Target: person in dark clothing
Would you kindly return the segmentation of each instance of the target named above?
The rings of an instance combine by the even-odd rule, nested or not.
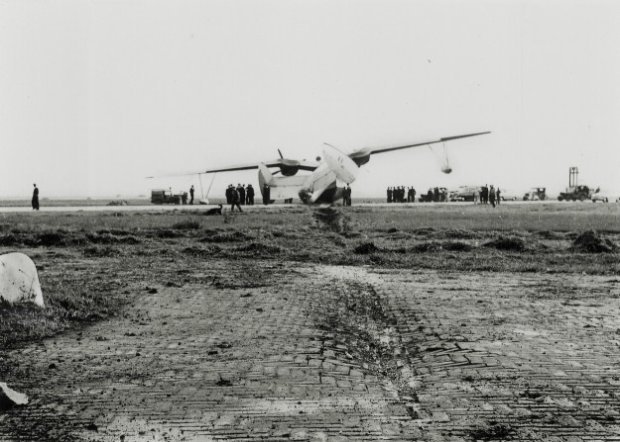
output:
[[[496,202],[495,197],[496,199],[496,195],[495,190],[493,185],[491,185],[488,191],[488,196],[490,203],[491,204],[494,209],[496,204]]]
[[[266,184],[265,184],[263,188],[263,203],[264,205],[268,205],[270,202],[270,186]]]
[[[32,202],[32,206],[33,210],[39,210],[40,206],[39,205],[39,190],[36,184],[33,184],[34,188],[33,191]]]
[[[436,187],[435,186],[433,193],[433,201],[435,202],[439,202],[439,189]]]
[[[248,184],[246,191],[246,204],[249,205],[254,205],[254,199],[255,193],[252,185],[250,184]]]
[[[231,193],[232,185],[229,185],[226,190],[225,193],[226,200],[227,204],[231,204],[232,199],[231,201],[232,196]]]
[[[346,206],[351,206],[351,189],[349,185],[347,185],[343,190],[343,205]]]
[[[387,190],[387,201],[388,203],[392,203],[393,199],[393,191],[391,187],[388,187]]]
[[[501,199],[501,193],[499,187],[496,190],[496,204],[499,205],[500,205]]]
[[[189,192],[190,196],[190,199],[189,204],[192,205],[193,205],[194,199],[194,191],[195,193],[194,185],[191,185]]]
[[[240,213],[242,210],[239,203],[240,203],[240,197],[239,193],[236,188],[232,187],[231,188],[231,212],[234,212],[235,205],[238,209]]]
[[[412,192],[412,202],[415,203],[416,191],[414,187],[411,188]]]
[[[245,187],[242,185],[238,184],[237,190],[239,194],[239,199],[240,205],[245,205],[246,194]]]

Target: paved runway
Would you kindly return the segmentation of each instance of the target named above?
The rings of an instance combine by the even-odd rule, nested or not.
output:
[[[0,440],[18,440],[186,441],[312,441],[441,440],[459,442],[474,440],[521,440],[610,441],[619,439],[617,402],[620,392],[617,368],[619,290],[610,277],[589,275],[489,273],[485,275],[405,270],[383,270],[302,264],[287,268],[272,262],[247,262],[281,282],[274,286],[217,287],[209,282],[228,268],[227,261],[208,261],[201,270],[185,274],[185,287],[159,286],[121,316],[9,352],[8,359],[18,369],[12,386],[33,398],[29,406],[12,410],[0,420]]]

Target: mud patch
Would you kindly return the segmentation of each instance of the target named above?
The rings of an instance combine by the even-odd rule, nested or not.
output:
[[[516,237],[512,236],[499,236],[499,237],[491,241],[484,243],[483,246],[486,247],[504,251],[513,251],[520,252],[525,250],[526,246],[525,241],[521,238]]]
[[[367,243],[362,243],[356,246],[353,250],[354,254],[359,254],[366,255],[375,253],[380,251],[380,249],[372,242],[365,242]]]
[[[611,240],[602,236],[597,231],[590,230],[582,233],[575,238],[571,250],[580,253],[613,253],[618,251],[618,246]]]
[[[352,233],[350,217],[338,209],[332,207],[318,208],[314,211],[313,216],[319,226],[320,227],[324,226],[337,233],[344,234],[350,234]]]
[[[331,295],[321,307],[320,312],[316,319],[317,327],[325,333],[329,338],[333,338],[333,350],[349,363],[353,362],[366,372],[396,381],[398,377],[398,367],[394,355],[400,351],[394,328],[396,324],[396,319],[386,306],[386,302],[375,290],[371,285],[347,280],[346,286],[337,286]]]

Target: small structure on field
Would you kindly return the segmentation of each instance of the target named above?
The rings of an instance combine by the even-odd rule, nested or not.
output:
[[[41,307],[44,307],[43,297],[36,267],[33,261],[26,255],[22,253],[10,253],[8,254],[0,255],[0,299],[11,304],[21,302],[32,302]]]

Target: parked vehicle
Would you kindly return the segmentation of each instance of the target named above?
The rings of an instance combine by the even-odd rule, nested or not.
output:
[[[477,199],[480,191],[480,187],[474,186],[460,186],[455,190],[451,190],[449,193],[449,201],[465,201],[472,202]]]
[[[592,196],[600,189],[594,190],[585,185],[576,185],[578,186],[568,187],[565,192],[561,192],[558,197],[558,201],[583,201],[591,199]]]
[[[171,190],[156,189],[151,191],[151,204],[176,204],[178,205],[183,204],[187,204],[188,194],[187,192],[177,193],[179,194],[173,194]]]
[[[535,188],[531,188],[528,192],[524,194],[523,199],[525,201],[542,201],[547,199],[546,191],[546,187],[533,187]]]
[[[591,198],[592,202],[599,202],[599,201],[604,203],[613,202],[620,202],[620,194],[618,193],[614,193],[607,191],[603,190],[599,190],[599,191],[593,194]]]

